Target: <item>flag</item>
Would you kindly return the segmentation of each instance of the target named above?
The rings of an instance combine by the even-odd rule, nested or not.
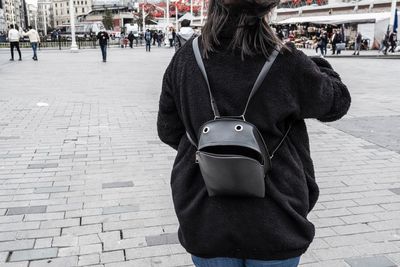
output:
[[[396,8],[395,13],[393,27],[393,32],[397,32],[398,24],[398,19],[397,10]]]

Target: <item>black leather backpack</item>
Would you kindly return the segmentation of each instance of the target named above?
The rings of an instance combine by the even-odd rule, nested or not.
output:
[[[200,127],[198,138],[198,144],[195,143],[188,133],[186,133],[189,140],[197,149],[196,154],[196,161],[199,165],[209,196],[230,196],[257,197],[261,198],[265,197],[265,181],[267,172],[272,168],[271,161],[275,152],[277,151],[289,133],[291,126],[289,128],[276,149],[270,154],[265,142],[257,127],[246,120],[245,115],[251,99],[261,85],[270,68],[274,62],[280,51],[274,50],[262,69],[253,87],[242,115],[235,117],[221,117],[211,91],[210,86],[200,51],[197,37],[193,42],[193,48],[197,63],[203,75],[208,87],[214,119],[207,122]]]

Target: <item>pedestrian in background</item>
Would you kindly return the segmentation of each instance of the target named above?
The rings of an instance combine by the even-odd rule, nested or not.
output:
[[[383,37],[380,45],[379,52],[383,52],[384,55],[386,55],[389,48],[390,47],[389,42],[389,36],[387,32],[386,32]]]
[[[335,53],[340,54],[340,50],[336,51],[336,45],[341,42],[341,35],[339,30],[336,30],[332,36],[332,42],[331,40],[332,46],[332,55],[335,55]]]
[[[156,44],[157,39],[158,41],[158,36],[157,31],[154,31],[152,35],[153,45],[154,47]]]
[[[109,38],[109,36],[107,32],[106,32],[104,27],[101,27],[100,30],[97,35],[97,38],[99,41],[100,48],[102,53],[103,62],[106,62],[107,58],[107,46]]]
[[[161,44],[163,40],[163,35],[164,35],[162,31],[160,29],[157,35],[157,39],[158,47],[161,47]]]
[[[324,56],[327,54],[327,47],[329,40],[328,36],[326,31],[323,31],[322,36],[321,34],[322,47],[321,52],[323,57]]]
[[[30,41],[33,52],[33,56],[32,59],[36,61],[38,60],[37,55],[37,49],[38,45],[40,42],[40,37],[37,31],[30,26],[29,27],[29,31],[25,33],[23,33],[23,36],[28,36]],[[53,37],[53,34],[52,35]]]
[[[126,46],[126,42],[125,33],[121,32],[120,37],[120,44],[121,48],[125,48]]]
[[[176,36],[176,32],[174,28],[172,30],[172,36],[173,42],[175,40]]]
[[[11,24],[10,27],[10,29],[8,33],[8,39],[10,43],[10,47],[11,57],[10,61],[14,61],[14,49],[15,47],[19,55],[19,61],[23,60],[22,59],[19,43],[21,36],[17,29],[15,29],[13,24]]]
[[[394,53],[397,45],[397,36],[396,32],[394,32],[392,31],[389,37],[390,48],[388,52],[390,52]]]
[[[130,48],[133,48],[133,45],[134,35],[132,31],[131,30],[128,36],[129,44]]]
[[[316,55],[318,55],[318,50],[320,50],[320,56],[323,57],[324,55],[324,46],[322,38],[322,34],[318,37],[317,38],[316,51]]]
[[[179,224],[178,236],[182,245],[191,255],[196,267],[291,267],[298,266],[301,255],[306,252],[315,235],[314,225],[306,218],[317,202],[319,192],[314,173],[305,118],[315,118],[325,122],[338,120],[347,113],[351,100],[347,87],[341,81],[340,77],[326,60],[319,57],[309,58],[292,44],[284,45],[270,28],[268,14],[279,4],[279,0],[209,0],[208,17],[200,37],[191,40],[175,54],[165,72],[160,99],[157,126],[160,139],[177,151],[171,177],[172,197]],[[240,117],[248,103],[246,120],[257,127],[269,148],[275,148],[282,144],[272,160],[272,168],[265,177],[265,197],[223,196],[210,196],[196,158],[197,145],[199,132],[216,136],[213,128],[201,127],[206,122],[223,116],[237,116],[238,127],[244,119]],[[260,81],[260,86],[251,101],[246,104],[256,80]],[[269,73],[262,79],[261,69],[270,67]],[[210,150],[210,157],[223,159]],[[214,173],[217,187],[219,174]],[[235,128],[239,135],[242,128]],[[239,153],[234,147],[231,152]]]
[[[362,34],[359,32],[358,32],[356,37],[354,47],[354,51],[353,55],[359,55],[361,48],[362,38]]]
[[[169,42],[169,43],[170,46],[168,47],[172,48],[173,46],[174,36],[171,28],[170,28],[167,35]]]
[[[150,52],[151,49],[151,45],[152,35],[149,29],[147,29],[144,35],[145,40],[146,44],[146,51],[149,52]]]
[[[175,43],[175,51],[178,51],[187,41],[193,37],[197,36],[196,35],[194,31],[190,26],[190,20],[184,19],[181,23],[181,28],[179,32],[177,33],[174,41]]]

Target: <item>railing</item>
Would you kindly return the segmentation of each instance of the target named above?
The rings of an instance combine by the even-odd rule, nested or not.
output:
[[[47,41],[41,41],[39,45],[39,48],[46,48],[57,49],[61,50],[64,49],[69,49],[71,46],[71,40],[63,39],[59,39],[61,40]],[[80,38],[76,38],[76,43],[79,49],[84,49],[97,48],[99,47],[98,40],[94,39],[90,40]],[[28,41],[21,41],[19,44],[20,48],[30,48],[31,46],[30,42]],[[118,46],[120,45],[120,41],[119,39],[111,40],[110,38],[108,45],[109,46]],[[0,48],[9,48],[10,46],[9,42],[0,42]]]

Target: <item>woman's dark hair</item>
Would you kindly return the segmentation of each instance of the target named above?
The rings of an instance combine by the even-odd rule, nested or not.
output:
[[[232,41],[228,47],[235,51],[240,51],[242,58],[246,56],[253,56],[258,54],[262,54],[267,58],[274,47],[280,48],[284,46],[271,28],[268,23],[268,16],[272,9],[279,4],[279,0],[209,0],[208,15],[207,21],[202,31],[202,41],[204,49],[204,56],[207,58],[210,52],[215,52],[221,44],[221,32],[228,22],[231,23],[234,19],[235,28],[233,32]]]

